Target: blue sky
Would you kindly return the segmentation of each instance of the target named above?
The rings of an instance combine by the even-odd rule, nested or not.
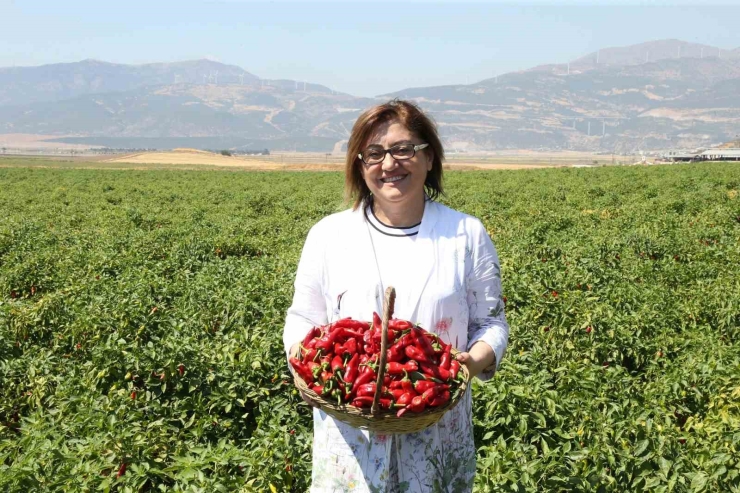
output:
[[[238,65],[259,77],[306,80],[359,96],[373,96],[409,87],[467,83],[544,63],[563,63],[600,48],[628,45],[657,39],[674,38],[730,49],[740,47],[740,1],[718,0],[708,7],[693,1],[655,2],[613,1],[605,5],[576,0],[564,4],[545,0],[535,3],[401,1],[392,3],[351,1],[335,2],[260,2],[241,0],[156,0],[102,1],[0,0],[0,66],[23,66],[76,61],[89,58],[121,63],[140,63],[207,58]]]

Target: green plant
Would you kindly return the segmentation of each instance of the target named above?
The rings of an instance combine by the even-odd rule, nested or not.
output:
[[[341,174],[312,173],[74,170],[27,167],[0,170],[0,491],[306,491],[310,478],[311,413],[293,388],[281,342],[282,322],[291,300],[293,276],[307,230],[322,217],[341,209]],[[499,251],[511,333],[509,350],[494,381],[474,387],[474,419],[478,458],[478,491],[738,491],[740,434],[740,196],[740,169],[729,162],[686,166],[446,173],[447,204],[482,219]]]

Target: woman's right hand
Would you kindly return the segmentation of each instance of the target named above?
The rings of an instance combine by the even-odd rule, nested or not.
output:
[[[306,394],[303,392],[299,390],[299,392],[303,400],[312,407],[315,408],[319,408],[320,406],[319,404]]]

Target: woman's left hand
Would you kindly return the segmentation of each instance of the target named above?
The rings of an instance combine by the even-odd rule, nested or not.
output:
[[[471,379],[490,367],[495,367],[496,358],[493,349],[486,343],[482,341],[479,341],[471,347],[469,352],[461,352],[457,354],[456,359],[467,367]]]

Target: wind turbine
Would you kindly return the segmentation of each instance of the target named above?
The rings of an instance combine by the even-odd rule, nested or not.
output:
[[[240,85],[243,85],[244,74],[240,74],[239,77],[240,81]]]

